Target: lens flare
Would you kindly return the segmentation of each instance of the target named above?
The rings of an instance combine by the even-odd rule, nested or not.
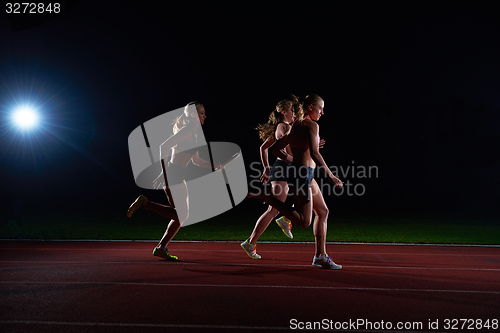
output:
[[[15,124],[19,127],[25,129],[33,128],[37,124],[38,120],[38,116],[36,110],[33,108],[28,106],[24,106],[15,110],[12,117]]]

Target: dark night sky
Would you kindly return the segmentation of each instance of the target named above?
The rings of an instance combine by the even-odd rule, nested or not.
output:
[[[379,177],[372,179],[351,179],[367,186],[364,197],[327,197],[327,203],[341,212],[367,214],[377,209],[416,212],[445,212],[449,214],[496,215],[500,184],[500,161],[498,151],[500,139],[500,23],[493,8],[471,6],[441,8],[414,3],[398,6],[293,1],[280,4],[260,2],[220,4],[209,2],[201,6],[190,4],[162,5],[123,1],[109,2],[63,2],[65,13],[45,22],[45,18],[0,14],[0,105],[2,116],[1,147],[2,215],[65,209],[77,213],[98,197],[99,209],[110,211],[126,208],[141,190],[135,185],[128,156],[127,138],[131,131],[145,121],[195,100],[203,101],[207,111],[205,133],[208,141],[231,141],[241,146],[246,165],[259,160],[259,141],[254,127],[266,119],[276,102],[292,93],[303,96],[313,91],[325,99],[325,115],[320,121],[320,135],[328,141],[322,153],[329,166],[378,166]],[[12,130],[8,118],[15,102],[29,97],[39,105],[45,121],[44,129],[24,137]]]

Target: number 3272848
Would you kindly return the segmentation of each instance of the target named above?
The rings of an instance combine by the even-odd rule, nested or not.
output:
[[[477,320],[471,319],[444,319],[444,330],[472,330],[476,329],[479,330],[488,329],[497,330],[499,327],[499,323],[498,319],[487,320],[475,319]]]
[[[32,14],[53,13],[58,14],[61,10],[61,3],[47,3],[49,4],[43,3],[6,3],[6,14]]]

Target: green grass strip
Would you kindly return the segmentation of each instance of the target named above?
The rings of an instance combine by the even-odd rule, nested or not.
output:
[[[426,244],[464,244],[473,245],[500,244],[500,224],[496,221],[436,219],[402,218],[336,218],[330,217],[328,224],[328,232],[327,241],[336,242],[360,242]],[[0,219],[0,239],[84,239],[111,240],[158,240],[164,233],[168,221],[150,212],[141,210],[135,213],[133,217],[101,215],[95,216],[80,216],[60,215],[26,216],[20,219]],[[181,228],[175,238],[176,240],[209,241],[242,241],[249,237],[254,227],[258,215],[258,214],[225,214],[200,223]],[[274,220],[260,238],[259,241],[314,241],[312,226],[304,229],[296,227],[292,229],[294,240],[287,239]]]

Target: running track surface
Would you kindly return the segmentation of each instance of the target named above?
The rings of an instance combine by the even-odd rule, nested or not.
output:
[[[389,321],[393,327],[391,332],[397,331],[397,323],[423,323],[405,331],[426,332],[452,332],[445,329],[445,319],[500,319],[500,248],[486,247],[355,245],[328,245],[329,255],[338,263],[344,266],[342,270],[325,270],[311,266],[314,245],[301,243],[260,243],[256,250],[264,259],[251,261],[237,243],[171,243],[170,250],[183,262],[168,262],[152,256],[153,242],[24,242],[0,241],[0,332],[153,332],[278,332],[297,327],[293,319],[303,323],[326,320],[332,325],[360,320],[370,321],[373,326],[356,326],[357,331],[382,331]],[[437,330],[429,329],[429,321],[439,320]]]

